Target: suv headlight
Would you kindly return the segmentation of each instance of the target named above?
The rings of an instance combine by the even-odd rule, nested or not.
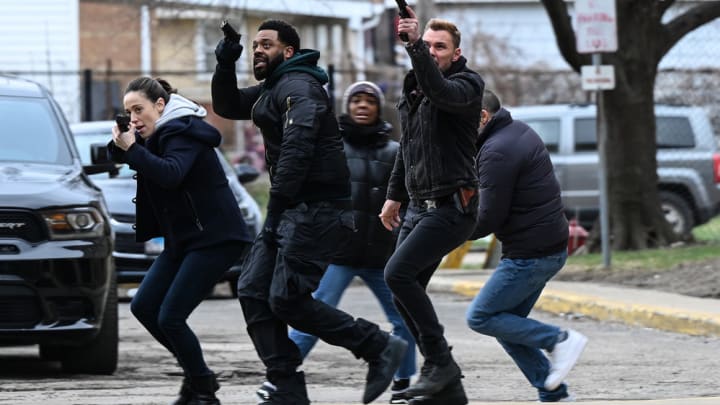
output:
[[[98,237],[104,235],[104,220],[101,214],[94,208],[89,207],[85,208],[68,209],[53,211],[47,211],[42,214],[49,231],[50,239],[67,239],[91,237]]]

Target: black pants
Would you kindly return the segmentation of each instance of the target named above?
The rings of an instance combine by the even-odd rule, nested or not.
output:
[[[324,272],[338,248],[348,241],[349,233],[353,231],[353,218],[351,209],[338,208],[336,204],[322,202],[308,204],[302,203],[284,212],[278,230],[279,238],[277,246],[258,237],[244,264],[238,283],[238,295],[246,321],[248,332],[259,356],[267,368],[267,377],[271,381],[293,374],[302,362],[302,357],[296,345],[288,336],[288,325],[298,330],[317,336],[327,343],[349,349],[356,357],[367,359],[377,356],[387,344],[388,334],[379,330],[377,325],[360,318],[356,320],[348,314],[313,298],[312,293],[317,287]]]
[[[396,305],[406,324],[415,337],[421,351],[427,360],[435,358],[441,362],[447,357],[449,352],[443,334],[444,330],[438,319],[431,301],[426,292],[426,288],[431,278],[444,256],[458,246],[465,242],[474,230],[476,225],[476,211],[465,213],[459,211],[451,199],[440,204],[435,208],[427,208],[416,202],[410,202],[398,239],[396,250],[387,263],[385,269],[385,279],[395,298]]]
[[[176,257],[171,256],[167,251],[160,254],[150,267],[131,303],[131,311],[156,340],[175,356],[188,377],[206,376],[212,374],[205,362],[200,345],[196,336],[187,324],[186,320],[195,308],[211,293],[213,288],[223,274],[241,255],[247,243],[238,241],[230,241],[222,244],[186,252]]]

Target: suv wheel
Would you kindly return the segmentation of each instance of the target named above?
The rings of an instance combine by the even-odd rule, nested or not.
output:
[[[116,278],[114,272],[111,275],[112,279],[109,288],[101,329],[96,337],[81,347],[64,347],[61,359],[63,370],[70,373],[103,374],[108,375],[113,374],[117,367],[118,353],[118,303]]]
[[[666,220],[671,226],[674,232],[684,239],[689,236],[694,226],[693,212],[686,200],[677,194],[666,191],[660,191],[659,196],[661,203],[661,208],[664,214]]]

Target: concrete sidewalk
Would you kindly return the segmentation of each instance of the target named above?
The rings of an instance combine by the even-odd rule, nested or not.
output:
[[[602,321],[614,321],[668,331],[693,335],[720,336],[720,300],[698,298],[651,290],[621,287],[595,283],[550,281],[536,304],[535,309],[553,313],[578,313]],[[452,270],[442,269],[435,272],[428,287],[429,291],[456,293],[473,298],[489,277],[490,272],[486,270]],[[720,404],[720,398],[713,403]]]

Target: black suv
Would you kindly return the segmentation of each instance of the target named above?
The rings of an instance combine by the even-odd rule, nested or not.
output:
[[[0,346],[39,344],[41,358],[61,361],[64,371],[81,373],[111,374],[116,370],[118,353],[118,316],[116,283],[112,259],[113,237],[106,205],[100,190],[88,179],[88,174],[111,170],[113,166],[82,165],[68,125],[61,110],[47,90],[37,83],[12,77],[0,76],[0,119],[3,134],[0,138]]]

